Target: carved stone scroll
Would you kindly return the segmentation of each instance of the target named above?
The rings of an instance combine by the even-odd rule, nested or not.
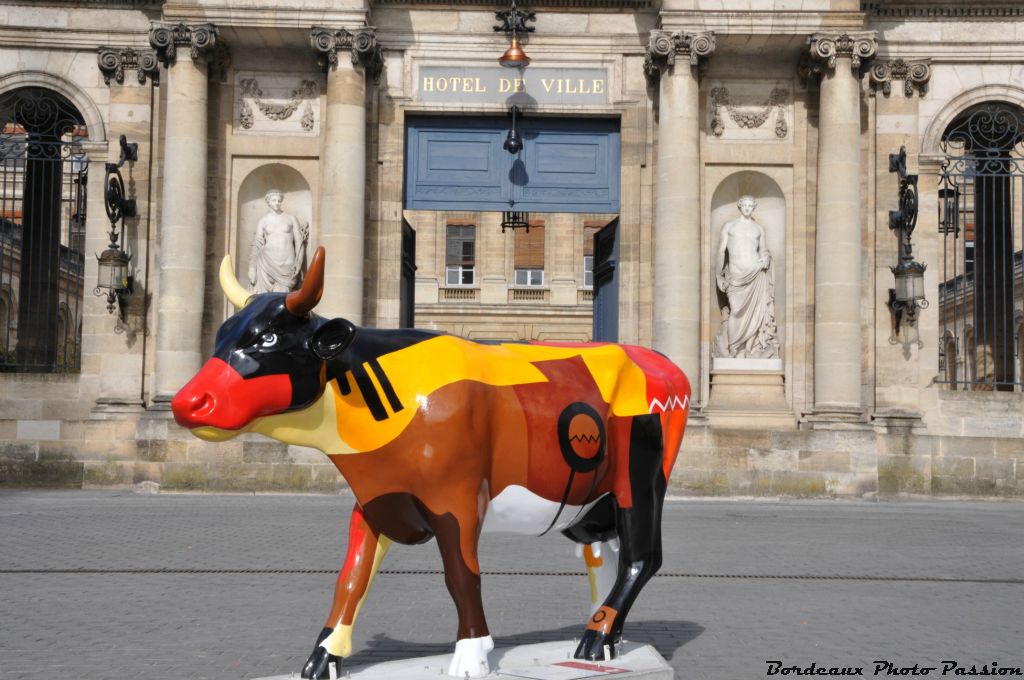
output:
[[[212,24],[189,25],[182,22],[175,25],[155,24],[150,31],[150,45],[155,49],[157,57],[161,63],[166,65],[176,60],[177,48],[188,48],[192,59],[196,60],[202,55],[214,48],[218,34],[218,28]]]
[[[920,97],[927,93],[929,80],[931,75],[930,62],[926,60],[907,61],[898,58],[890,61],[878,61],[873,64],[870,73],[871,94],[875,95],[879,88],[885,96],[891,95],[892,80],[904,80],[904,92],[907,97],[911,97],[916,89]]]
[[[148,76],[155,82],[159,80],[159,69],[155,50],[143,50],[139,51],[132,48],[122,48],[100,47],[98,51],[98,66],[103,76],[105,84],[109,85],[113,79],[118,85],[124,85],[125,70],[135,70],[139,84],[145,84]]]
[[[350,50],[353,65],[362,68],[366,74],[374,79],[378,78],[383,68],[382,50],[376,39],[375,27],[364,27],[353,33],[343,28],[337,30],[323,27],[312,27],[310,34],[311,47],[319,54],[319,63],[324,70],[332,70],[338,67],[338,50]]]
[[[716,40],[713,32],[686,33],[678,31],[651,30],[643,68],[647,76],[652,79],[658,77],[662,71],[674,67],[677,56],[685,56],[691,66],[701,66],[714,51],[716,46]]]
[[[869,60],[876,54],[877,46],[874,30],[840,34],[816,33],[807,37],[809,48],[809,60],[805,60],[801,66],[801,76],[805,78],[812,74],[819,75],[826,70],[835,71],[838,58],[849,58],[855,75],[859,75],[862,62]]]

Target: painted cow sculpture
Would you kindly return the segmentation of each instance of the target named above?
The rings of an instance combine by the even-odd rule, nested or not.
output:
[[[458,640],[448,673],[458,678],[488,674],[487,652],[494,648],[483,611],[477,545],[482,529],[538,534],[559,531],[582,547],[591,581],[592,613],[575,654],[577,658],[595,660],[613,657],[630,607],[662,562],[661,515],[667,481],[685,428],[690,390],[685,374],[659,353],[638,347],[595,343],[481,343],[429,331],[357,328],[343,318],[326,319],[311,313],[323,292],[324,250],[319,247],[300,291],[251,295],[237,282],[228,258],[221,265],[221,286],[238,310],[218,331],[214,356],[173,399],[175,420],[203,439],[217,441],[253,431],[287,443],[315,447],[327,454],[352,488],[357,501],[351,519],[348,550],[328,619],[302,672],[302,678],[321,678],[330,662],[350,654],[353,623],[391,541],[414,544],[437,538],[447,585],[458,611]]]

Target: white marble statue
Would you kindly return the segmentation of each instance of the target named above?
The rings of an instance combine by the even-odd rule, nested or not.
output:
[[[252,246],[248,278],[253,293],[290,292],[295,288],[301,279],[308,233],[308,225],[300,223],[297,217],[282,210],[284,195],[280,190],[272,189],[265,194],[265,200],[270,209],[258,222]]]
[[[779,346],[774,306],[774,270],[764,227],[751,217],[758,204],[752,196],[744,195],[736,203],[741,216],[725,223],[721,229],[715,267],[717,287],[726,294],[728,305],[722,311],[724,317],[713,347],[713,356],[736,358],[778,358]]]

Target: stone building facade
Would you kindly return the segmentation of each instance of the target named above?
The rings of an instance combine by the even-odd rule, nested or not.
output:
[[[341,480],[320,453],[245,436],[215,446],[192,438],[172,422],[168,401],[208,354],[229,306],[217,284],[218,263],[228,253],[243,280],[267,191],[280,190],[284,207],[328,253],[327,285],[320,311],[379,328],[411,323],[480,339],[587,340],[593,336],[655,347],[684,367],[694,387],[690,424],[671,483],[680,493],[859,497],[874,494],[1024,495],[1024,309],[1021,274],[1024,125],[1024,10],[1015,2],[951,0],[789,0],[549,0],[524,7],[535,14],[521,40],[533,63],[511,70],[496,63],[510,43],[490,4],[409,0],[94,0],[23,3],[0,0],[0,140],[3,235],[0,294],[4,351],[0,377],[0,485],[125,485],[150,480],[170,489],[334,490]],[[743,243],[724,239],[743,195],[755,199],[762,279],[774,306],[758,352],[716,352],[716,339],[735,313],[720,283],[719,252],[738,263]],[[118,167],[136,211],[114,225],[120,249],[131,255],[131,291],[114,304],[91,292],[112,230],[106,206],[107,165],[121,160],[121,135],[138,150]],[[63,156],[49,166],[29,148],[44,135],[24,109],[38,99],[69,113],[63,127],[47,135]],[[81,291],[62,309],[40,291],[72,270],[85,272]],[[892,267],[924,263],[921,294],[904,306]],[[75,347],[70,364],[43,348],[39,365],[30,368],[15,348],[28,337],[45,346]],[[47,211],[37,205],[70,202],[72,160],[84,210]],[[503,150],[515,105],[524,146],[520,155]],[[904,240],[890,227],[892,210],[910,219],[916,206],[916,227]],[[513,211],[527,212],[530,229],[501,230]],[[900,147],[910,179],[901,203]]]

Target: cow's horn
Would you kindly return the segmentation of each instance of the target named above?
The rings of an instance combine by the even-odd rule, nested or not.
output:
[[[325,251],[324,246],[319,246],[315,252],[300,290],[288,294],[285,301],[287,310],[298,317],[304,317],[315,307],[320,300],[323,292]]]
[[[219,274],[219,278],[220,284],[224,293],[227,298],[237,309],[241,309],[246,306],[252,294],[239,283],[235,275],[231,261],[231,255],[225,255],[221,263]]]

